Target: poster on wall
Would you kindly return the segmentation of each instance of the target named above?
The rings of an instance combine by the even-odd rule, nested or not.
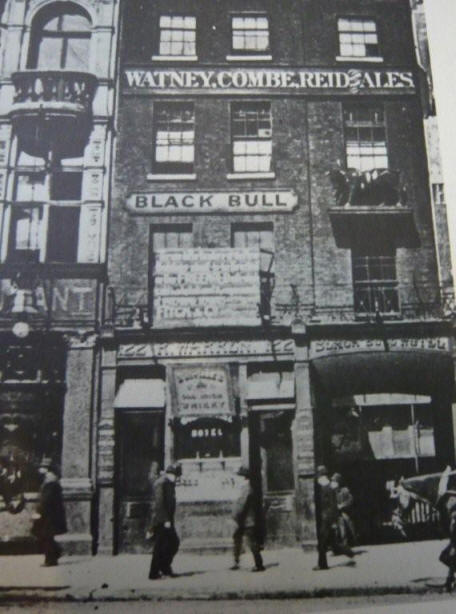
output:
[[[182,326],[258,326],[261,322],[259,313],[260,295],[260,253],[258,249],[242,248],[221,248],[215,249],[202,248],[198,249],[167,249],[159,250],[154,253],[153,296],[153,323],[156,328],[166,328]]]

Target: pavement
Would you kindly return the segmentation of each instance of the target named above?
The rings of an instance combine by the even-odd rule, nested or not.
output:
[[[446,540],[430,541],[359,547],[355,549],[356,556],[352,562],[344,556],[329,556],[329,571],[313,571],[317,558],[316,553],[294,548],[264,551],[265,572],[251,573],[251,554],[245,553],[242,558],[240,570],[230,571],[231,559],[229,554],[202,555],[183,552],[177,555],[173,565],[176,577],[151,581],[147,578],[150,561],[150,555],[130,555],[85,557],[75,556],[62,558],[58,567],[42,567],[43,556],[38,555],[0,556],[0,602],[38,600],[62,601],[197,600],[276,599],[388,594],[442,592],[447,569],[438,561],[439,553],[446,544]]]

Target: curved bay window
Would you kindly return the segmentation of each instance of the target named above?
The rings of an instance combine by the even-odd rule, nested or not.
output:
[[[30,49],[27,67],[32,68],[55,70],[63,69],[84,71],[88,70],[91,32],[91,22],[88,15],[82,8],[75,4],[67,2],[58,2],[41,10],[35,18],[33,23]]]
[[[176,429],[176,445],[177,457],[183,459],[204,459],[215,458],[238,457],[240,453],[239,425],[235,422],[231,422],[215,417],[205,417],[193,420],[187,423],[179,423]]]

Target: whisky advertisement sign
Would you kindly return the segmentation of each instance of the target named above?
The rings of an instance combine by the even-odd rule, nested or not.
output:
[[[185,214],[194,213],[274,213],[291,212],[296,208],[298,201],[296,193],[292,190],[259,190],[246,192],[224,192],[220,191],[204,192],[165,192],[133,193],[127,200],[127,210],[138,215],[167,215],[179,213]]]
[[[153,321],[156,328],[187,326],[256,326],[261,323],[259,315],[260,291],[260,254],[258,249],[242,248],[225,248],[215,249],[201,248],[199,249],[169,249],[157,250],[154,254],[154,306]]]
[[[353,94],[364,92],[381,91],[392,93],[415,93],[415,80],[412,72],[400,70],[368,70],[357,68],[259,68],[255,69],[241,68],[207,69],[203,70],[193,69],[170,69],[154,68],[148,69],[132,67],[124,70],[123,81],[126,90],[160,93],[181,90],[186,90],[195,93],[213,93],[239,91],[258,91],[274,93],[310,93],[319,94],[329,92]]]
[[[199,365],[190,367],[174,367],[173,372],[173,382],[175,402],[175,414],[181,417],[224,416],[232,414],[229,373],[226,366],[210,366]]]

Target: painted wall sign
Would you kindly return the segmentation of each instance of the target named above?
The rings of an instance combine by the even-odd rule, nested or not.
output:
[[[123,79],[125,88],[135,90],[147,90],[156,93],[179,90],[199,92],[210,92],[252,90],[279,92],[294,92],[319,93],[331,91],[343,92],[352,94],[364,91],[378,90],[388,92],[415,93],[414,75],[411,71],[393,70],[363,70],[358,68],[342,69],[324,68],[299,68],[295,69],[265,68],[252,69],[236,68],[197,70],[193,69],[152,69],[130,68],[124,71]]]
[[[345,339],[326,339],[324,340],[312,341],[310,347],[310,354],[311,358],[317,358],[322,356],[367,351],[385,351],[385,347],[382,339],[361,339],[357,340]],[[448,338],[444,337],[431,337],[427,338],[410,338],[388,339],[388,348],[393,351],[426,350],[449,351],[450,347]]]
[[[52,317],[58,320],[76,319],[81,320],[90,320],[95,317],[96,293],[96,280],[67,279],[69,280],[41,281],[34,290],[35,304],[38,314],[45,316],[50,305]],[[8,279],[0,280],[0,313],[8,314],[12,307],[16,290],[15,283]]]
[[[200,248],[198,249],[165,249],[155,251],[154,284],[154,310],[153,321],[155,327],[194,326],[219,326],[223,325],[252,326],[260,324],[258,309],[260,298],[260,281],[259,277],[260,257],[259,250],[251,249],[217,248],[219,249]]]
[[[277,339],[270,341],[266,340],[214,341],[199,341],[183,343],[159,343],[125,344],[120,345],[118,351],[118,359],[178,358],[207,357],[229,357],[287,355],[294,355],[294,339]]]
[[[232,414],[229,372],[227,366],[209,366],[200,365],[189,367],[177,367],[173,369],[174,413],[180,417],[224,416]]]
[[[237,192],[209,192],[173,193],[165,192],[143,193],[133,193],[128,199],[126,205],[130,212],[141,215],[156,214],[168,215],[178,213],[204,213],[221,212],[244,213],[267,213],[290,212],[298,205],[297,194],[292,190],[259,190],[261,191]]]

